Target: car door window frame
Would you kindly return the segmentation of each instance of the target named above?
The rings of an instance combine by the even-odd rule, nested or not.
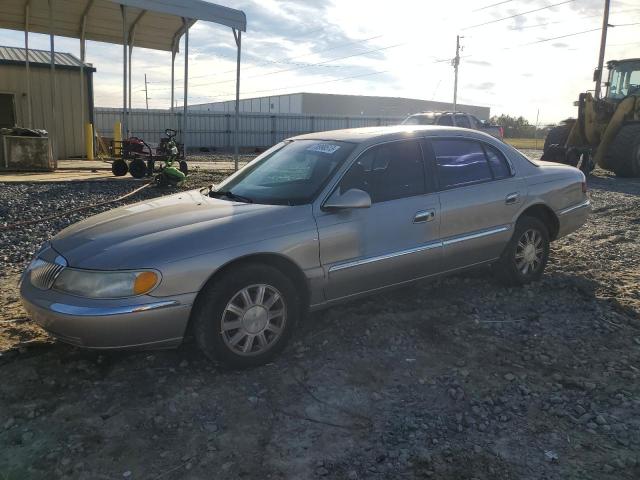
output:
[[[396,199],[387,200],[384,202],[371,203],[374,205],[391,201],[395,201],[436,192],[435,178],[429,178],[432,176],[427,174],[428,169],[423,142],[424,138],[420,137],[413,137],[411,138],[396,139],[384,141],[370,145],[360,152],[355,157],[342,172],[336,175],[336,180],[325,196],[320,204],[321,211],[327,211],[324,206],[328,200],[332,197],[340,186],[343,179],[354,165],[368,152],[372,149],[380,147],[387,144],[403,142],[415,142],[418,144],[421,160],[423,175],[423,182],[424,188],[422,192],[409,196]]]
[[[433,172],[433,176],[437,191],[446,191],[458,189],[476,185],[507,180],[514,177],[516,173],[512,163],[509,158],[501,149],[482,140],[470,137],[458,136],[440,136],[436,137],[425,137],[425,148],[423,148],[423,156],[425,151],[429,152],[429,157],[425,157],[425,163],[430,164],[429,170]],[[474,142],[479,145],[483,153],[492,178],[485,180],[480,180],[462,185],[449,187],[444,187],[441,183],[440,177],[438,172],[437,161],[433,142],[442,140]],[[498,152],[506,162],[510,172],[510,176],[504,178],[496,179],[492,168],[489,162],[485,147],[485,144]]]

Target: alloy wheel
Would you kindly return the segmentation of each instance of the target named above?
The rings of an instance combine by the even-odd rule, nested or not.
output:
[[[223,312],[221,324],[221,334],[226,345],[236,354],[246,356],[261,354],[273,346],[283,333],[286,321],[286,306],[282,294],[272,286],[264,284],[258,284],[246,287],[237,292],[227,304]]]
[[[527,229],[522,235],[518,241],[515,254],[515,263],[518,271],[524,275],[535,273],[543,263],[544,255],[543,237],[540,232],[534,229]]]

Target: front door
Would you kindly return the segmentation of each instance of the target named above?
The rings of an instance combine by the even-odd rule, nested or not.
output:
[[[327,280],[325,295],[327,300],[333,300],[400,283],[435,273],[440,269],[441,245],[439,241],[440,209],[438,194],[427,186],[421,143],[416,140],[403,140],[376,145],[363,152],[346,173],[332,194],[339,195],[355,187],[368,193],[373,201],[370,208],[335,211],[321,211],[317,218],[320,247],[320,258]]]

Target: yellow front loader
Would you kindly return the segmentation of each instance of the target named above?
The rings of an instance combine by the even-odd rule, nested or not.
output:
[[[625,177],[640,177],[640,59],[613,60],[607,63],[609,74],[604,97],[600,98],[589,93],[580,94],[578,102],[578,118],[566,120],[549,132],[545,141],[542,159],[578,166],[587,174],[596,165]]]

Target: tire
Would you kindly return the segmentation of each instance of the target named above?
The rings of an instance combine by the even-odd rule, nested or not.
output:
[[[127,164],[126,161],[125,161],[121,159],[117,159],[119,160],[114,160],[112,164],[112,173],[116,176],[118,177],[126,175],[129,169]]]
[[[609,163],[617,176],[624,177],[640,177],[640,123],[623,125],[616,136],[607,153],[607,157],[609,157]]]
[[[259,366],[269,362],[285,347],[299,318],[303,312],[300,296],[291,279],[277,269],[270,266],[259,264],[247,264],[233,268],[220,276],[209,281],[201,291],[194,306],[193,329],[197,343],[207,357],[233,368],[243,368]],[[268,313],[276,315],[269,321]],[[262,303],[259,299],[263,287]],[[248,300],[243,292],[248,294]]]
[[[147,166],[143,159],[136,158],[130,162],[129,169],[131,176],[137,179],[143,178],[147,173]]]
[[[543,151],[542,160],[562,163],[566,163],[566,150],[565,146],[569,136],[572,126],[573,125],[561,125],[553,128],[549,131],[545,140]]]
[[[496,267],[501,278],[505,284],[512,286],[521,286],[539,280],[543,273],[549,258],[549,236],[548,229],[542,221],[535,217],[523,216],[517,221],[513,236],[507,245]],[[532,244],[536,250],[527,250],[522,248],[523,244],[528,246]],[[534,255],[539,260],[535,260],[528,255]],[[527,263],[527,258],[532,258],[531,262]]]
[[[186,161],[182,160],[179,163],[179,169],[186,177],[188,174],[188,165]]]

